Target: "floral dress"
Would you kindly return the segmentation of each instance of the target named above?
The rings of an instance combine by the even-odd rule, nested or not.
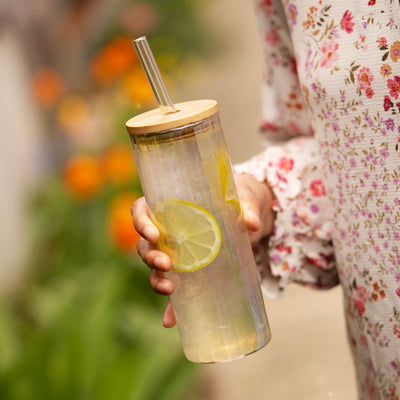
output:
[[[400,6],[398,0],[319,0],[255,0],[256,12],[260,25],[265,62],[262,93],[263,99],[261,131],[267,150],[247,162],[235,166],[236,172],[250,172],[260,181],[267,180],[276,195],[277,217],[273,236],[255,246],[254,250],[266,293],[272,296],[277,295],[291,281],[315,287],[328,288],[340,282],[344,293],[348,334],[355,361],[360,399],[400,399],[400,55]]]

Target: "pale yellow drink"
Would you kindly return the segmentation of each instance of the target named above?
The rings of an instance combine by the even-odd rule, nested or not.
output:
[[[211,100],[177,104],[178,112],[168,115],[151,112],[132,119],[127,122],[136,161],[145,196],[150,207],[153,211],[153,218],[163,235],[159,243],[161,249],[170,254],[174,264],[174,270],[167,274],[174,283],[175,290],[171,298],[185,355],[190,361],[204,363],[232,360],[254,352],[268,343],[270,334],[257,272],[247,232],[240,214],[240,209],[228,154],[218,114],[217,102]],[[195,242],[188,247],[189,253],[185,254],[178,242],[185,240],[185,235],[177,233],[181,227],[194,238]],[[168,232],[171,219],[174,232]],[[194,260],[190,251],[201,261]],[[182,260],[188,261],[183,266]]]

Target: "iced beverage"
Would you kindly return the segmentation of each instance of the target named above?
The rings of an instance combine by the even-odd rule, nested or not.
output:
[[[129,120],[127,124],[144,193],[153,215],[153,219],[162,234],[158,246],[171,257],[174,266],[168,277],[174,282],[175,290],[171,299],[177,319],[177,324],[186,357],[193,362],[208,363],[232,360],[254,352],[266,345],[271,338],[258,276],[247,231],[242,218],[229,158],[219,118],[217,103],[212,99],[176,104],[177,112],[164,116],[154,110]]]

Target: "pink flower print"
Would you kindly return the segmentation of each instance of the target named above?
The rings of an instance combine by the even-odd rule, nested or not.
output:
[[[379,47],[385,47],[387,44],[387,39],[384,37],[380,37],[378,40]]]
[[[395,126],[394,124],[394,120],[391,118],[388,119],[384,121],[384,122],[386,126],[387,129],[393,131]]]
[[[355,309],[356,309],[360,316],[361,318],[365,311],[365,303],[361,301],[358,299],[354,299],[353,301]]]
[[[296,5],[292,4],[289,4],[288,9],[288,18],[291,26],[296,25],[297,21],[297,14],[298,14]]]
[[[288,127],[293,134],[300,135],[302,132],[299,126],[293,121],[289,121],[287,124]]]
[[[384,102],[383,106],[385,111],[388,111],[393,104],[391,101],[390,97],[386,95],[384,97]]]
[[[368,98],[372,98],[373,97],[375,93],[374,90],[370,87],[368,87],[365,91],[365,93]]]
[[[373,76],[369,68],[365,67],[361,68],[357,76],[358,81],[361,89],[364,90],[371,86],[371,82],[373,81]]]
[[[361,318],[365,311],[365,306],[367,299],[367,291],[365,287],[357,287],[354,299],[353,298],[353,303],[355,308],[358,312]]]
[[[388,79],[387,86],[390,90],[390,96],[395,97],[393,98],[397,99],[400,91],[400,77],[398,76],[394,76],[394,79]],[[386,95],[385,98],[386,100]]]
[[[271,47],[275,47],[279,44],[280,40],[280,37],[276,29],[270,29],[265,35],[265,39],[268,44],[270,44]]]
[[[325,195],[326,194],[324,185],[323,184],[321,180],[313,180],[310,184],[310,190],[313,197],[321,197]]]
[[[292,250],[293,249],[289,246],[286,246],[282,243],[278,243],[280,244],[276,246],[277,251],[289,254],[291,254]]]
[[[338,134],[340,132],[340,128],[338,124],[336,122],[332,124],[332,128],[335,133]]]
[[[397,287],[396,293],[399,298],[400,296],[400,286],[398,289]]]
[[[365,383],[366,388],[369,396],[370,400],[376,400],[376,393],[375,388],[370,382],[369,377],[367,377]],[[375,2],[375,0],[370,0],[370,2],[373,1]],[[373,5],[372,3],[371,5]]]
[[[356,291],[356,297],[361,300],[361,301],[365,303],[367,300],[367,289],[365,287],[361,286],[357,286]]]
[[[333,40],[328,41],[330,42],[324,41],[322,44],[321,50],[322,52],[321,67],[330,68],[334,63],[338,61],[339,57],[339,55],[337,51],[339,46],[340,45]]]
[[[272,7],[272,1],[270,0],[263,0],[261,6],[265,11],[268,16],[270,16],[271,15],[273,10]]]
[[[360,344],[365,348],[368,348],[368,342],[367,337],[363,334],[361,334],[359,340]]]
[[[349,34],[353,32],[353,28],[355,24],[353,21],[353,16],[349,10],[346,10],[342,18],[341,23],[341,28],[344,30]]]
[[[384,146],[379,152],[382,157],[386,159],[389,155],[389,152],[388,151]],[[382,188],[384,191],[385,189],[385,183]]]
[[[278,162],[278,168],[287,172],[291,171],[293,169],[294,161],[293,159],[287,158],[283,156],[283,157],[280,158]]]
[[[353,158],[352,157],[349,161],[349,164],[351,168],[355,168],[357,165],[357,163],[355,159]]]
[[[368,49],[368,44],[366,42],[366,35],[363,35],[363,34],[359,36],[359,41],[356,42],[356,44],[357,48],[361,49],[365,51],[369,50]],[[366,22],[364,28],[366,28]]]
[[[270,131],[277,132],[279,130],[277,126],[269,121],[263,120],[261,123],[260,129],[263,131]]]

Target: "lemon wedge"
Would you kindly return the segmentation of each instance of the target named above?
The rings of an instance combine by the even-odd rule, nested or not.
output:
[[[240,214],[240,205],[239,200],[236,193],[236,189],[232,173],[228,170],[229,160],[228,155],[226,151],[220,148],[215,154],[221,186],[222,195],[225,201],[233,205]]]
[[[169,199],[156,206],[153,212],[156,224],[160,231],[160,238],[158,244],[161,250],[165,252],[171,257],[173,265],[173,269],[178,272],[190,272],[195,271],[204,267],[211,263],[219,253],[222,241],[222,236],[220,226],[212,214],[204,208],[193,203],[188,202],[176,199]]]

